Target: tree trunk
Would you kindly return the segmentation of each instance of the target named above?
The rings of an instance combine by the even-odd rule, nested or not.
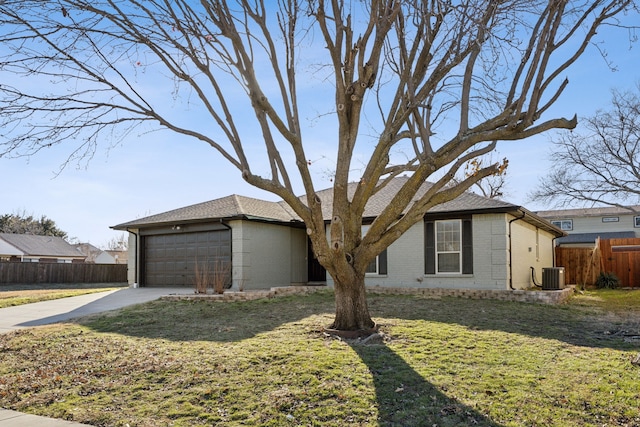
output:
[[[364,276],[358,275],[352,275],[351,279],[346,282],[340,279],[334,278],[335,298],[336,311],[335,318],[331,328],[342,331],[353,331],[370,330],[376,325],[371,318],[369,312],[366,297]]]

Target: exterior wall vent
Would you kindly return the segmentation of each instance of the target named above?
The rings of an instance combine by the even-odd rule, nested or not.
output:
[[[564,289],[565,285],[565,271],[564,267],[555,267],[551,268],[542,268],[542,290],[559,290]]]

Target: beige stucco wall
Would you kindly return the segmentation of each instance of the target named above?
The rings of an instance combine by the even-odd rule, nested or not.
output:
[[[534,286],[531,276],[531,267],[534,267],[536,274],[538,283],[541,283],[542,277],[542,268],[553,267],[554,250],[553,247],[553,235],[521,220],[514,220],[511,225],[511,232],[513,237],[512,252],[512,286],[516,289],[526,289]]]
[[[306,235],[304,230],[264,223],[237,220],[229,223],[232,228],[232,252],[233,278],[232,289],[238,290],[241,286],[244,290],[261,289],[267,289],[271,287],[306,283],[307,274],[306,257]]]

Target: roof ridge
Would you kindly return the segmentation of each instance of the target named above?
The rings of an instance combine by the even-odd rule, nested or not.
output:
[[[237,212],[244,212],[243,208],[243,204],[242,204],[240,199],[240,195],[233,193],[235,194],[233,194],[229,196],[233,202],[234,208],[236,211]]]

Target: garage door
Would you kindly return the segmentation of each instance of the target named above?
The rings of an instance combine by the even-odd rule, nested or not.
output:
[[[231,260],[231,253],[230,230],[222,230],[174,234],[145,236],[144,249],[144,286],[195,286],[195,278],[196,264],[200,271],[207,268],[210,273],[217,266],[228,266]]]

